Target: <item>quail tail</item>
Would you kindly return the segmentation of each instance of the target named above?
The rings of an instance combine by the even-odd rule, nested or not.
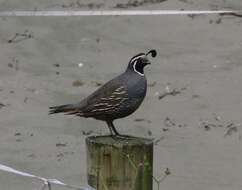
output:
[[[76,109],[74,105],[72,104],[69,104],[65,105],[57,106],[49,107],[50,111],[49,109],[49,114],[64,113],[69,114],[77,111],[76,110]]]

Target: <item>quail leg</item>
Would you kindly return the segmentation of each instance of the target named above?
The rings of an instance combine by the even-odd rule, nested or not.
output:
[[[107,124],[108,126],[112,136],[114,135],[117,136],[123,136],[119,134],[115,128],[112,121],[107,121]]]
[[[112,129],[109,125],[108,127],[110,131],[111,136],[114,136],[114,134]]]
[[[127,135],[123,135],[119,133],[118,132],[115,127],[112,121],[107,121],[107,123],[111,133],[111,136],[124,139],[128,139],[131,137]]]

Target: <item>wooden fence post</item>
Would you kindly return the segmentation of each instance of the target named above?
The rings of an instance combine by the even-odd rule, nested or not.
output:
[[[122,137],[100,136],[91,136],[86,139],[87,155],[87,170],[88,184],[92,187],[98,190],[152,190],[153,158],[153,141],[149,139],[133,137]]]

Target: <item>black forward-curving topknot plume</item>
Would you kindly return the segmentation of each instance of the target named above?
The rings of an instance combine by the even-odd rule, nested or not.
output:
[[[152,54],[151,55],[152,57],[156,57],[157,55],[157,51],[154,49],[150,50],[146,55]]]

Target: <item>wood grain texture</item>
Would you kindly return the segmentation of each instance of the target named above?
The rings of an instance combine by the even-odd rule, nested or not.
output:
[[[151,190],[152,188],[153,158],[153,144],[152,140],[142,138],[130,137],[115,137],[115,139],[110,136],[94,136],[86,138],[87,156],[87,166],[88,184],[94,188],[98,190]]]

